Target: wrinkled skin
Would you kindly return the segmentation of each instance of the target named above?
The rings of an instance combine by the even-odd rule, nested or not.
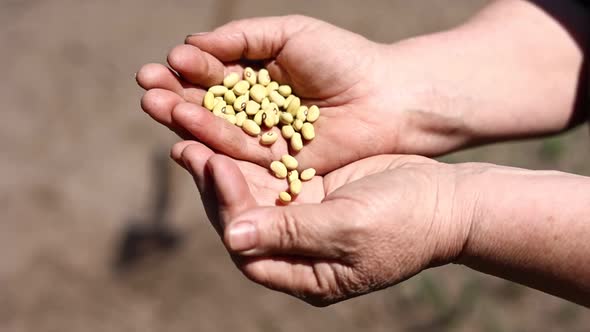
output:
[[[296,156],[303,167],[314,167],[320,175],[362,158],[383,153],[397,152],[398,131],[405,120],[400,112],[391,112],[402,107],[397,105],[389,85],[379,83],[389,81],[395,74],[390,72],[386,46],[368,40],[361,36],[309,17],[289,16],[252,19],[230,23],[207,34],[188,36],[185,45],[176,46],[168,55],[168,64],[178,75],[164,66],[157,64],[147,64],[137,73],[137,81],[147,91],[142,100],[142,107],[148,114],[186,139],[195,139],[229,156],[266,166],[288,151],[287,143],[281,140],[269,149],[259,145],[258,140],[243,134],[241,129],[215,117],[201,106],[205,87],[222,82],[224,76],[233,71],[242,72],[245,64],[242,59],[258,60],[267,67],[273,79],[284,84],[289,84],[306,105],[316,104],[321,107],[321,117],[315,124],[317,137]]]
[[[210,220],[222,236],[238,267],[248,278],[270,288],[291,294],[314,305],[323,306],[395,284],[431,266],[449,262],[459,254],[464,242],[468,223],[449,225],[448,217],[455,201],[455,168],[423,157],[386,155],[364,159],[323,176],[317,176],[304,184],[302,193],[288,207],[277,202],[278,192],[287,189],[286,179],[276,179],[266,168],[249,162],[239,161],[215,153],[207,147],[197,142],[186,141],[176,144],[172,151],[173,158],[193,175],[200,191]],[[256,229],[258,235],[249,235],[247,244],[235,242],[229,234],[240,225]]]

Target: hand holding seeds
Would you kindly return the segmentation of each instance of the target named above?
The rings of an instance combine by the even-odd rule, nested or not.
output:
[[[207,214],[215,227],[224,238],[226,247],[233,253],[241,256],[236,264],[251,279],[273,289],[284,291],[315,305],[326,305],[394,284],[434,264],[449,261],[462,245],[457,234],[462,234],[469,225],[461,223],[447,225],[451,211],[453,183],[439,180],[455,177],[440,175],[454,172],[453,167],[415,156],[378,156],[356,162],[324,176],[314,176],[310,171],[296,172],[297,162],[288,155],[272,164],[273,175],[266,168],[249,162],[235,160],[217,154],[201,143],[186,141],[174,145],[172,157],[192,173],[203,197]],[[279,191],[282,200],[288,201],[288,192],[299,193],[297,203],[276,206]],[[301,189],[302,179],[308,180]]]
[[[137,81],[148,91],[142,100],[142,106],[147,113],[186,139],[195,139],[226,155],[267,167],[287,153],[296,156],[302,170],[313,167],[321,175],[356,160],[372,155],[396,151],[401,140],[409,134],[397,135],[397,130],[403,122],[396,102],[402,98],[392,98],[393,87],[384,83],[401,74],[387,72],[389,65],[386,55],[389,50],[360,36],[314,19],[297,16],[251,19],[231,23],[209,33],[191,36],[186,39],[186,44],[175,47],[168,55],[168,62],[174,71],[157,64],[147,65],[138,72]],[[249,65],[241,63],[244,59],[258,61],[261,66],[245,70]],[[281,130],[267,131],[271,126]],[[416,150],[424,148],[419,144],[415,144]],[[268,114],[280,111],[278,116]]]
[[[300,98],[293,94],[290,85],[282,85],[272,80],[267,70],[262,68],[257,74],[252,68],[246,67],[243,73],[243,77],[233,71],[223,79],[223,85],[210,86],[203,99],[203,107],[213,112],[215,116],[225,119],[231,124],[242,128],[246,134],[256,137],[260,136],[260,144],[267,146],[273,145],[277,141],[279,134],[275,131],[271,131],[276,125],[280,125],[283,138],[288,141],[292,151],[296,153],[303,149],[302,135],[306,142],[315,139],[315,132],[313,124],[320,116],[320,109],[315,104],[309,107],[302,105]],[[302,186],[301,181],[309,181],[315,174],[315,169],[309,168],[301,172],[302,178],[289,177],[289,192],[285,191],[280,192],[278,196],[281,203],[289,203],[301,192]],[[273,161],[269,167],[278,179],[286,179],[289,172],[297,172],[298,162],[292,155],[284,154],[279,161]],[[262,128],[269,130],[263,133]]]

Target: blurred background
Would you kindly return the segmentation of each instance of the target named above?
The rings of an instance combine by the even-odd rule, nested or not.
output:
[[[184,39],[185,34],[209,30],[232,19],[255,16],[297,13],[315,16],[378,41],[387,42],[451,27],[461,22],[485,4],[483,0],[340,0],[316,1],[253,0],[93,1],[67,0],[1,0],[0,5],[0,39],[3,73],[0,85],[2,116],[0,123],[0,214],[0,331],[332,331],[553,331],[588,331],[590,317],[585,309],[551,296],[454,265],[429,271],[395,287],[320,310],[248,282],[234,267],[204,215],[192,178],[167,159],[168,149],[178,138],[143,114],[138,103],[143,92],[135,85],[134,73],[145,62],[164,62],[167,51]],[[532,141],[491,146],[443,157],[446,162],[484,161],[537,169],[555,169],[589,175],[587,127],[561,136]]]

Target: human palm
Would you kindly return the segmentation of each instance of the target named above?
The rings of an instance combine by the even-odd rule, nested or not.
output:
[[[168,63],[178,75],[161,65],[152,64],[144,66],[137,76],[138,83],[147,90],[142,102],[143,110],[188,140],[194,138],[214,149],[234,158],[252,162],[265,167],[288,151],[288,143],[281,139],[270,148],[260,146],[257,139],[244,134],[240,128],[231,125],[200,107],[206,86],[220,83],[226,74],[233,71],[240,72],[254,61],[268,69],[274,79],[283,84],[289,84],[305,104],[315,104],[321,107],[321,117],[315,122],[317,137],[296,155],[302,167],[314,167],[320,175],[359,159],[390,151],[389,145],[394,139],[396,122],[385,106],[385,92],[379,83],[385,80],[386,70],[383,61],[384,47],[357,35],[320,21],[300,16],[290,16],[237,21],[221,27],[210,33],[187,36],[186,45],[176,46],[168,56]]]

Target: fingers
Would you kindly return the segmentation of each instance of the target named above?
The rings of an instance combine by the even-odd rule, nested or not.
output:
[[[281,50],[290,36],[310,25],[314,20],[308,18],[297,16],[289,16],[285,17],[271,17],[248,19],[231,22],[209,33],[193,35],[188,36],[185,41],[187,44],[195,46],[204,51],[211,54],[222,61],[236,61],[244,58],[252,60],[261,60],[274,58]]]
[[[217,151],[237,159],[247,160],[266,167],[273,159],[272,151],[264,146],[260,145],[258,139],[247,136],[239,127],[233,125],[221,118],[217,117],[202,107],[188,103],[180,103],[172,110],[172,119],[175,124],[183,128],[199,140],[199,141]]]
[[[328,258],[336,258],[341,256],[342,252],[337,243],[339,231],[339,225],[334,219],[336,208],[332,202],[322,204],[309,204],[257,209],[251,210],[235,219],[224,234],[225,242],[230,251],[247,256],[276,255],[292,255]]]
[[[207,161],[207,167],[212,177],[216,194],[221,224],[223,228],[234,218],[248,210],[256,207],[257,204],[249,189],[248,185],[243,174],[235,162],[228,157],[221,155],[214,155]]]
[[[295,296],[315,306],[324,306],[336,302],[340,294],[338,277],[345,273],[340,273],[342,269],[339,265],[334,263],[313,261],[288,257],[276,257],[268,258],[252,258],[240,259],[238,266],[249,279],[271,289],[284,292]]]
[[[184,101],[179,95],[171,91],[162,89],[151,89],[145,93],[141,100],[141,108],[156,121],[166,126],[184,139],[188,139],[192,137],[185,129],[175,123],[172,118],[172,109]]]
[[[183,94],[183,87],[179,79],[171,70],[163,65],[154,63],[150,63],[143,66],[137,73],[136,80],[139,85],[146,90],[155,89],[153,88],[165,89],[176,93],[181,97]]]
[[[168,56],[167,60],[170,66],[175,70],[185,79],[189,82],[199,86],[206,87],[221,83],[224,77],[225,72],[225,68],[224,64],[212,55],[202,51],[197,47],[190,45],[179,45],[171,50]]]

